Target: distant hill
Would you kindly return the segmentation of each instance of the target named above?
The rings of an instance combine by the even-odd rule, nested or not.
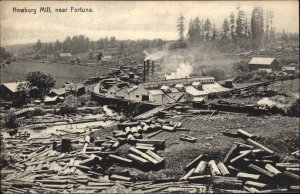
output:
[[[5,50],[13,54],[20,54],[25,53],[27,52],[25,51],[30,49],[30,51],[35,44],[36,43],[28,43],[26,44],[20,44],[12,45],[4,46]]]

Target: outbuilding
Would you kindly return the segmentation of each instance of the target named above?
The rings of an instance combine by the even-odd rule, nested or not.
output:
[[[261,69],[272,69],[272,71],[280,71],[281,69],[278,60],[274,58],[255,57],[254,57],[249,61],[248,65],[249,71],[255,71]]]

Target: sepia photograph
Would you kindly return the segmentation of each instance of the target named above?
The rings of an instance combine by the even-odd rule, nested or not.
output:
[[[0,5],[0,107],[1,151],[0,164],[1,194],[30,193],[226,193],[299,193],[300,189],[299,68],[299,0],[231,1],[48,1],[27,1],[1,0]]]

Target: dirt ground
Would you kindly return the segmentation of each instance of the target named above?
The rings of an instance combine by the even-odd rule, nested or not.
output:
[[[226,129],[233,132],[240,128],[259,137],[257,141],[276,152],[281,158],[283,161],[292,152],[300,148],[299,135],[299,118],[290,117],[278,115],[254,117],[247,116],[246,114],[228,113],[219,113],[219,114],[211,117],[208,115],[200,115],[191,117],[177,116],[172,119],[175,121],[182,121],[182,126],[189,129],[190,131],[163,132],[151,138],[152,139],[156,139],[165,140],[165,149],[157,152],[157,153],[165,159],[165,168],[157,171],[151,171],[151,169],[144,169],[138,170],[134,168],[129,168],[130,173],[139,177],[140,178],[150,179],[161,178],[180,178],[185,174],[184,167],[200,154],[207,153],[210,159],[214,159],[217,161],[222,161],[233,144],[236,141],[242,142],[243,140],[239,138],[234,138],[225,136],[221,133]],[[179,140],[180,134],[187,134],[196,138],[197,138],[196,144]],[[129,145],[125,144],[118,148],[118,155],[126,157],[128,151]],[[110,127],[112,128],[100,130],[95,136],[100,136],[111,135],[114,127]],[[147,140],[147,134],[143,134],[143,138]]]

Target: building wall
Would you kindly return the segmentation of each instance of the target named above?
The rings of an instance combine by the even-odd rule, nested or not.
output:
[[[131,100],[138,101],[142,101],[142,97],[143,95],[148,96],[149,96],[149,92],[145,89],[143,85],[139,85],[137,89],[134,90],[129,93],[129,99]]]
[[[1,85],[0,88],[0,97],[3,99],[7,100],[11,100],[15,99],[15,97],[16,95],[9,90],[3,85]]]
[[[163,95],[159,94],[160,95],[152,95],[150,92],[149,95],[149,101],[151,102],[158,103],[162,104],[163,102]]]
[[[130,99],[129,96],[128,92],[124,89],[122,89],[118,90],[116,93],[115,91],[115,96],[118,97],[126,99]]]

